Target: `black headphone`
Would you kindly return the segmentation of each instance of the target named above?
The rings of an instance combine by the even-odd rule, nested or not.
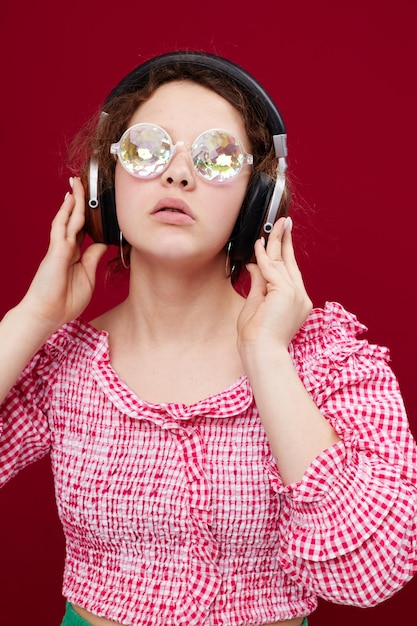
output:
[[[281,116],[276,106],[264,88],[246,71],[236,64],[226,59],[210,53],[190,51],[179,51],[165,54],[152,58],[134,69],[115,86],[105,100],[102,115],[106,117],[106,107],[115,97],[137,91],[149,80],[150,71],[154,68],[173,64],[190,64],[210,68],[220,75],[235,83],[244,93],[262,103],[266,113],[265,123],[271,133],[278,163],[275,180],[263,172],[256,172],[252,175],[239,216],[230,238],[229,251],[231,260],[246,263],[251,259],[256,239],[262,234],[267,238],[276,220],[284,214],[283,210],[279,211],[281,201],[284,190],[287,152],[285,127]],[[114,187],[101,192],[100,187],[100,174],[96,158],[90,159],[88,187],[89,200],[88,205],[95,215],[89,217],[96,222],[101,220],[102,242],[118,245],[120,238],[120,230],[117,222]]]

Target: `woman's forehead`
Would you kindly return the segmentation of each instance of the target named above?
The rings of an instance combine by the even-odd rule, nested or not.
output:
[[[157,88],[150,98],[140,105],[130,120],[130,124],[145,122],[151,122],[156,123],[163,127],[169,132],[186,127],[191,132],[196,130],[200,132],[211,128],[224,128],[241,134],[245,133],[244,123],[241,115],[233,105],[220,95],[209,88],[189,80],[167,82]]]

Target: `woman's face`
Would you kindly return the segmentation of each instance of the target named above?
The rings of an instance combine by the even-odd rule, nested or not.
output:
[[[195,170],[188,150],[198,135],[207,130],[215,128],[225,129],[240,141],[246,153],[250,153],[251,149],[240,113],[224,98],[207,88],[189,81],[175,81],[163,85],[157,89],[150,99],[141,105],[130,120],[129,126],[140,123],[154,123],[166,130],[174,143],[183,142],[176,150],[165,171],[155,178],[143,180],[129,174],[118,160],[115,176],[116,204],[119,224],[124,236],[132,246],[131,257],[132,264],[136,254],[176,265],[184,262],[206,263],[220,258],[224,261],[224,248],[236,221],[249,182],[251,167],[244,164],[242,171],[233,179],[225,183],[215,184],[204,180]]]

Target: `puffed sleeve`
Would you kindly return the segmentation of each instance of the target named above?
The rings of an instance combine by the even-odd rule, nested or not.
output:
[[[51,341],[47,343],[33,358],[23,371],[15,385],[10,391],[0,406],[0,488],[24,467],[46,455],[50,448],[51,435],[48,422],[48,405],[49,385],[58,364],[56,351]]]
[[[275,488],[282,500],[282,515],[283,527],[281,549],[282,568],[294,579],[328,601],[365,607],[374,605],[388,598],[411,578],[417,569],[417,449],[409,425],[398,383],[390,367],[388,350],[359,338],[367,329],[337,303],[326,303],[325,309],[315,309],[290,346],[293,361],[307,390],[320,410],[341,437],[341,441],[318,456],[305,473],[300,483],[283,486],[277,470],[271,466]]]

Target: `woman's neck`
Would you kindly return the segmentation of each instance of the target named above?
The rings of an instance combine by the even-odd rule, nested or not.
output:
[[[225,274],[220,273],[218,268],[210,272],[186,272],[154,270],[150,271],[142,268],[131,273],[128,296],[119,306],[95,321],[97,326],[102,326],[103,329],[128,335],[132,341],[166,342],[173,343],[204,342],[215,334],[219,336],[222,332],[229,332],[231,325],[235,330],[237,317],[243,304],[243,299],[236,291]]]
[[[189,404],[225,388],[245,373],[237,349],[237,319],[243,305],[243,298],[236,291],[224,273],[200,273],[194,277],[189,272],[186,278],[179,272],[135,272],[131,275],[129,295],[122,303],[93,322],[96,327],[109,333],[110,358],[113,368],[138,396],[152,402],[174,402]]]

